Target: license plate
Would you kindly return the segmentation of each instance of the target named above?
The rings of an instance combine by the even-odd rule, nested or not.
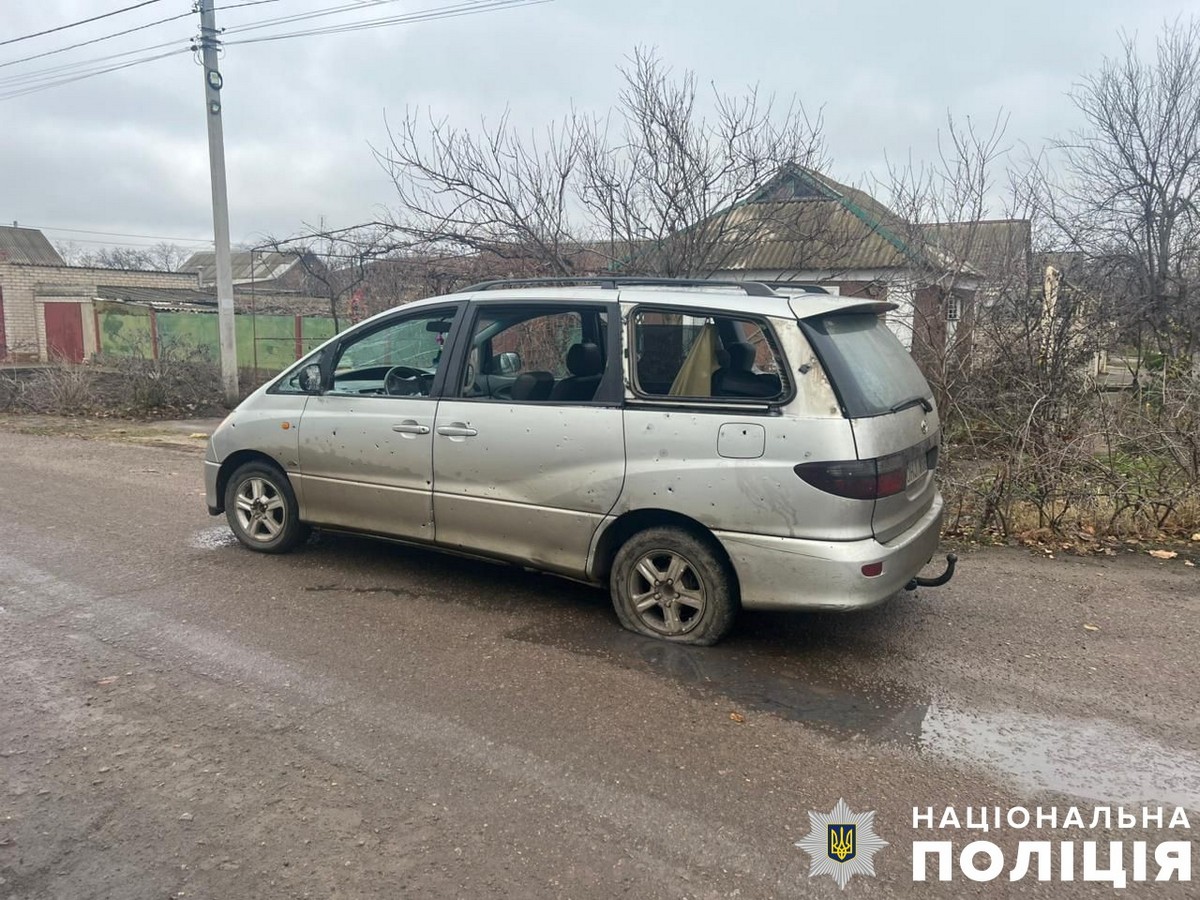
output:
[[[906,486],[912,484],[923,476],[928,469],[925,453],[923,453],[907,461],[907,469]]]

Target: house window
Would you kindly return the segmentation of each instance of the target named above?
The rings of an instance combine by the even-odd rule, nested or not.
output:
[[[951,293],[946,295],[945,300],[945,314],[947,322],[954,322],[960,320],[960,299],[958,295]]]

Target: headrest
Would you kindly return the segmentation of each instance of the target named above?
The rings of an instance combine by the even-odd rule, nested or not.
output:
[[[544,400],[549,398],[554,382],[552,374],[544,371],[530,371],[523,373],[517,377],[512,386],[511,395],[513,400]]]
[[[728,355],[728,368],[735,371],[747,371],[751,370],[755,362],[757,354],[756,346],[748,342],[732,342],[726,346],[725,350]]]
[[[566,359],[566,365],[572,375],[580,377],[596,376],[600,374],[603,366],[600,348],[594,343],[576,343],[569,348]]]

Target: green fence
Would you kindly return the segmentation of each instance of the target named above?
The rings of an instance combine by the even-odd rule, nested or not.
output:
[[[143,306],[97,303],[95,316],[99,351],[102,356],[159,358],[165,355],[185,357],[203,353],[213,360],[219,359],[219,330],[217,313],[202,311],[159,311]],[[236,316],[235,327],[239,368],[278,372],[335,334],[334,321],[329,317],[289,315],[257,315],[240,313]]]

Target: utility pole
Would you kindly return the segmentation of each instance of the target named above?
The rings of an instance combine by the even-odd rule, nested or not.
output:
[[[239,393],[227,191],[223,141],[221,92],[222,82],[218,60],[218,32],[216,27],[213,0],[197,0],[201,23],[200,45],[203,63],[212,196],[216,266],[216,275],[222,380],[227,403],[232,406],[239,400]]]

